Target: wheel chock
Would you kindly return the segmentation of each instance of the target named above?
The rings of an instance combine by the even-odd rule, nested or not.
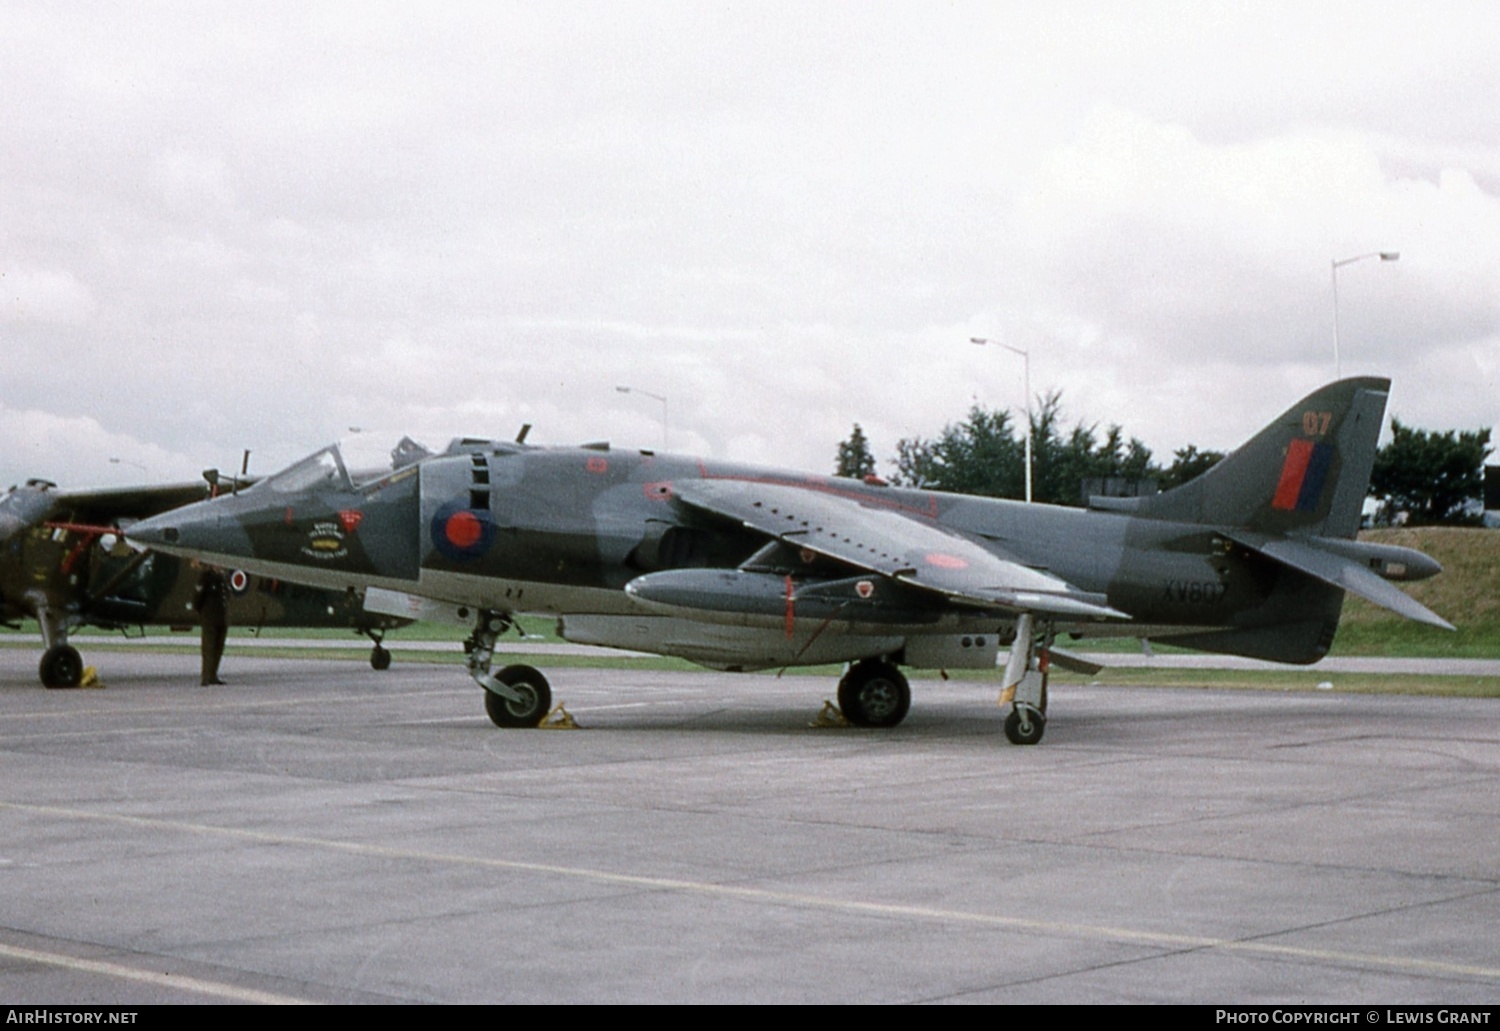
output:
[[[572,730],[581,729],[571,714],[567,712],[563,704],[559,702],[537,725],[537,729],[548,730]]]
[[[81,688],[92,688],[103,689],[105,686],[101,680],[95,667],[89,666],[84,669],[78,685]]]
[[[809,727],[816,729],[842,727],[847,727],[851,724],[838,707],[830,700],[825,700],[823,707],[813,721],[809,722]]]

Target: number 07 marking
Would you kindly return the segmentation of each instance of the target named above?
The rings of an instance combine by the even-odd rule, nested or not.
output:
[[[1304,434],[1308,436],[1325,436],[1331,426],[1332,412],[1307,411],[1302,414],[1302,426]]]

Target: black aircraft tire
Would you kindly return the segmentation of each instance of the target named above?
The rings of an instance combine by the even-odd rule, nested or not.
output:
[[[895,666],[882,661],[856,663],[839,683],[838,697],[840,710],[852,725],[868,728],[888,728],[897,726],[907,715],[911,699],[909,684],[906,678]]]
[[[381,645],[375,645],[372,649],[370,656],[370,666],[376,671],[385,671],[390,667],[392,659],[391,653]]]
[[[70,645],[60,644],[48,649],[42,656],[39,667],[39,674],[42,684],[48,688],[75,688],[81,683],[83,671],[83,663],[80,653]]]
[[[495,677],[522,695],[524,701],[516,702],[485,690],[485,706],[488,716],[495,725],[506,728],[536,727],[551,709],[551,691],[547,680],[537,669],[524,665],[505,666]]]
[[[1045,717],[1039,713],[1033,712],[1027,725],[1023,730],[1021,714],[1016,708],[1013,708],[1004,721],[1004,732],[1010,742],[1017,745],[1033,745],[1041,741],[1045,728]]]

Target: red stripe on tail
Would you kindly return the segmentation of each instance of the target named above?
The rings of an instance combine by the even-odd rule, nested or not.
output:
[[[1313,451],[1313,442],[1303,439],[1297,439],[1290,442],[1272,504],[1273,509],[1284,511],[1295,510]]]

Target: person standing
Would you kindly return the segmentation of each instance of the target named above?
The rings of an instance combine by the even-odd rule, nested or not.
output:
[[[227,635],[227,614],[228,584],[220,570],[205,567],[199,578],[195,602],[201,622],[201,682],[202,686],[221,685],[225,683],[218,675]]]

